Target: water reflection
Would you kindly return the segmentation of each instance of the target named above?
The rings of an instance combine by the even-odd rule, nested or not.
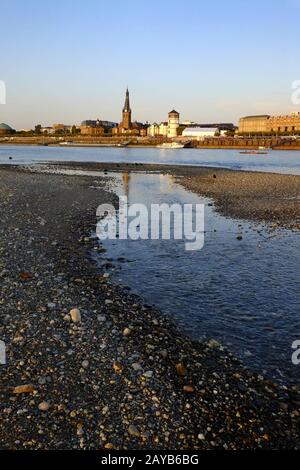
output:
[[[115,268],[112,278],[129,286],[148,303],[155,304],[165,313],[173,317],[182,329],[195,339],[213,337],[230,347],[250,368],[283,382],[299,382],[299,369],[291,363],[291,344],[300,334],[300,322],[299,307],[300,293],[299,234],[284,230],[270,233],[262,226],[230,219],[216,214],[209,201],[185,190],[167,175],[125,173],[118,176],[118,194],[128,196],[129,203],[142,203],[148,206],[152,203],[205,203],[205,245],[201,251],[185,252],[183,241],[173,240],[124,240],[106,241],[107,256],[114,260]],[[242,240],[237,240],[237,235],[242,235]]]

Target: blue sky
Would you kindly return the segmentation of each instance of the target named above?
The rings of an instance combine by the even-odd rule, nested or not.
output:
[[[17,128],[29,128],[38,123],[48,125],[55,122],[78,123],[82,120],[97,118],[119,121],[126,85],[129,85],[134,120],[164,121],[168,111],[175,107],[180,113],[182,119],[190,119],[199,122],[223,121],[236,122],[241,115],[260,113],[286,113],[298,110],[291,102],[291,83],[300,78],[299,54],[300,34],[299,22],[300,0],[253,0],[249,2],[239,0],[189,1],[176,0],[128,1],[65,0],[48,2],[11,0],[0,5],[1,22],[0,35],[1,45],[0,80],[5,80],[7,91],[7,105],[0,105],[0,122],[6,122]]]

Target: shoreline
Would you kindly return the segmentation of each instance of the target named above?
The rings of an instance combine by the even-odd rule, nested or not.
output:
[[[240,219],[266,223],[273,229],[280,227],[296,230],[300,230],[300,175],[292,175],[264,172],[186,165],[129,163],[73,162],[50,162],[52,163],[36,165],[35,169],[48,167],[55,172],[55,168],[72,170],[114,172],[154,172],[172,175],[184,188],[214,201],[216,211],[225,216]]]
[[[50,143],[45,145],[41,143],[31,142],[12,142],[8,141],[6,142],[0,142],[0,147],[5,145],[12,146],[14,145],[19,146],[29,146],[39,147],[43,146],[65,148],[109,148],[120,148],[120,147],[116,144],[98,143],[86,143],[71,145],[62,145],[58,143]],[[187,147],[180,150],[234,150],[238,151],[245,150],[257,150],[260,145],[255,144],[245,145],[208,145],[199,145]],[[277,145],[276,147],[272,148],[271,152],[282,151],[296,151],[300,152],[300,145],[291,146],[283,145]],[[157,143],[153,144],[149,143],[138,143],[136,144],[129,144],[122,148],[157,148]]]
[[[90,238],[95,222],[95,209],[99,203],[117,201],[101,177],[73,176],[33,173],[17,168],[0,168],[1,220],[2,235],[0,249],[5,255],[1,260],[1,339],[7,343],[7,365],[1,366],[1,400],[0,449],[210,449],[299,448],[299,411],[300,394],[297,387],[286,388],[278,386],[249,371],[226,350],[213,340],[207,343],[195,342],[186,337],[156,309],[146,305],[122,287],[109,282],[104,265],[100,270],[92,254],[102,252],[97,240]],[[81,322],[72,323],[69,312],[73,307],[81,311]],[[33,388],[27,393],[14,394],[14,387],[27,384]]]

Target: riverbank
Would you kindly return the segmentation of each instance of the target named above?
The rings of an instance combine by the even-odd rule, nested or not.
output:
[[[131,148],[154,148],[158,145],[168,140],[163,136],[155,137],[125,136],[120,135],[115,137],[109,136],[102,136],[95,137],[82,135],[78,136],[69,135],[69,137],[40,135],[26,137],[22,136],[12,136],[0,139],[0,145],[27,145],[32,146],[69,147],[118,147],[119,145]],[[283,150],[300,151],[300,138],[296,139],[292,137],[259,137],[255,138],[247,137],[208,137],[197,140],[179,136],[175,139],[180,142],[184,142],[189,148],[199,149],[232,150],[256,150],[263,146],[268,152],[271,150]]]
[[[9,167],[0,169],[1,222],[1,316],[0,337],[7,345],[7,364],[0,366],[1,381],[0,396],[1,402],[0,447],[18,449],[140,449],[194,449],[299,448],[299,411],[300,395],[296,388],[289,390],[279,387],[248,371],[229,353],[213,341],[201,344],[193,342],[179,333],[157,310],[145,305],[121,287],[111,284],[106,269],[111,263],[104,257],[101,272],[91,255],[102,251],[97,242],[88,235],[94,228],[96,207],[103,202],[117,202],[102,176],[72,176],[32,173]]]
[[[173,175],[179,183],[189,190],[213,199],[216,210],[223,215],[235,218],[251,220],[267,223],[273,228],[282,227],[298,230],[300,229],[300,176],[294,175],[286,175],[263,172],[240,171],[214,168],[178,165],[173,165],[113,163],[93,163],[61,162],[50,165],[52,171],[56,169],[69,169],[127,172],[154,172]]]

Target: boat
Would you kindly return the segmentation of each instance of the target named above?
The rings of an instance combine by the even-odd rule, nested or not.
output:
[[[178,149],[186,147],[184,146],[186,145],[177,142],[173,142],[169,143],[165,142],[165,143],[160,144],[156,146],[157,148],[164,149]]]
[[[246,151],[241,151],[238,153],[243,154],[250,154],[254,155],[259,154],[268,154],[268,152],[267,151],[257,150],[244,150]]]

